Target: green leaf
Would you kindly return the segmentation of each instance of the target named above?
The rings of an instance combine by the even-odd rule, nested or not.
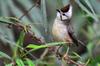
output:
[[[3,57],[8,59],[11,60],[13,59],[8,55],[5,53],[1,51],[0,52],[0,58],[4,58]]]
[[[98,63],[97,66],[100,66],[100,63]]]
[[[98,16],[96,16],[89,11],[79,0],[76,0],[76,2],[79,6],[80,7],[90,16],[96,21],[99,21],[97,17]]]
[[[20,34],[19,38],[16,44],[20,46],[24,45],[23,44],[25,33],[23,30]]]
[[[13,64],[11,62],[10,64],[6,64],[5,66],[13,66]]]
[[[47,19],[46,6],[46,0],[42,0],[41,3],[41,9],[43,20],[44,23],[43,24],[44,27],[47,32],[48,25],[47,24]]]
[[[43,48],[52,47],[52,46],[63,45],[67,43],[65,42],[53,42],[51,43],[47,43],[44,45],[40,45],[40,46],[32,44],[30,44],[26,47],[28,48],[32,48],[32,50],[28,51],[24,56],[28,54],[33,51]]]
[[[94,35],[95,32],[93,28],[94,27],[88,26],[88,34],[87,35],[90,40],[94,38],[95,34]]]
[[[98,66],[99,63],[100,65],[99,60],[100,62],[100,56],[96,56],[98,57],[95,57],[95,59],[91,59],[89,64],[87,65],[90,66]]]
[[[28,48],[37,49],[49,47],[58,45],[62,45],[66,43],[67,42],[53,42],[51,43],[47,43],[44,45],[40,45],[40,46],[32,44],[30,44],[26,47]]]
[[[14,54],[13,58],[17,57],[16,54],[17,56],[18,46],[22,46],[23,44],[25,34],[23,30],[20,34],[19,38],[16,44],[15,48],[13,52],[14,52]]]
[[[89,1],[90,0],[84,0],[88,6],[91,10],[94,15],[95,13],[92,6]]]
[[[7,19],[3,18],[5,17],[0,17],[0,23],[8,24],[12,24],[12,22],[11,22]]]
[[[85,64],[85,66],[87,66],[89,64],[90,60],[89,58]]]
[[[80,58],[81,58],[81,56],[75,52],[73,52],[73,54]]]
[[[18,18],[12,17],[0,17],[0,22],[2,23],[9,24],[13,24],[17,22],[21,22]],[[15,21],[10,21],[13,20]]]
[[[35,66],[35,65],[32,60],[31,60],[27,58],[26,61],[28,65],[29,66]]]
[[[92,53],[92,52],[94,45],[92,42],[89,42],[87,46],[88,51],[91,57]]]
[[[19,66],[25,66],[23,61],[22,60],[17,58],[16,60],[16,64]]]
[[[35,49],[40,47],[40,46],[32,44],[30,44],[26,47],[29,48]]]

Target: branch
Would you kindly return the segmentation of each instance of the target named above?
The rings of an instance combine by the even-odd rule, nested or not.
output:
[[[33,9],[31,8],[35,8],[34,7],[39,5],[39,1],[41,0],[37,0],[37,2],[29,8],[29,10],[23,14],[23,15],[19,17],[19,21],[20,20],[27,14]]]

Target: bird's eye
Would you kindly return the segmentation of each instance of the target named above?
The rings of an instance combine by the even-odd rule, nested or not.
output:
[[[60,12],[60,10],[58,9],[55,10],[58,12]]]
[[[64,13],[62,15],[66,16]]]

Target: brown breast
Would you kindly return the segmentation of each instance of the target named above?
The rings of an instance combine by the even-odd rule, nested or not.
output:
[[[55,19],[52,30],[52,33],[55,41],[61,41],[65,42],[72,43],[72,41],[69,35],[68,34],[66,25],[61,21],[60,21],[56,19]]]

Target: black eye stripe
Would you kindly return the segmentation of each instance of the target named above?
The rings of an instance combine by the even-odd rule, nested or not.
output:
[[[66,16],[67,15],[63,13],[62,15]]]
[[[55,10],[60,13],[60,10],[58,9]]]
[[[68,17],[64,12],[62,15]]]
[[[68,17],[67,15],[63,13],[62,15]]]

